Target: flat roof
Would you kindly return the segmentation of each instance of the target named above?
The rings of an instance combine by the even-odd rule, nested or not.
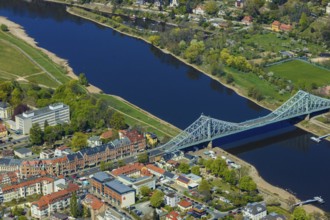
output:
[[[16,149],[15,152],[17,152],[21,154],[25,154],[33,152],[29,149],[27,148],[18,148],[20,149]]]
[[[57,106],[63,106],[62,108],[68,108],[68,106],[64,104],[60,103],[55,103],[40,109],[35,110],[27,111],[22,114],[17,115],[17,117],[22,118],[30,118],[35,117],[41,115],[47,114],[48,113],[53,112],[58,109],[61,109],[56,107]],[[27,115],[32,114],[31,116],[27,116],[27,117],[23,115],[23,114]],[[56,108],[57,109],[51,109],[55,107]]]
[[[105,184],[106,186],[120,194],[124,194],[130,192],[135,191],[134,189],[125,185],[119,181],[118,180],[115,180],[108,182]]]
[[[111,177],[108,173],[102,172],[97,172],[97,174],[96,172],[92,178],[99,182],[103,183],[104,182],[110,181],[112,178],[113,180],[112,175]]]

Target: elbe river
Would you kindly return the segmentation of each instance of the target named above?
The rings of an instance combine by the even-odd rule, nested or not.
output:
[[[0,16],[4,16],[23,26],[28,34],[37,41],[38,45],[68,60],[75,73],[85,73],[90,83],[100,88],[106,93],[118,95],[142,108],[182,129],[186,127],[199,117],[201,113],[226,121],[239,122],[263,116],[269,113],[269,111],[238,95],[214,80],[144,42],[121,34],[110,29],[66,13],[65,6],[41,1],[0,0]],[[262,177],[272,184],[293,192],[301,199],[309,199],[315,196],[322,196],[326,203],[320,207],[330,212],[330,143],[325,141],[317,144],[309,140],[312,135],[287,123],[279,124],[218,140],[214,143],[252,164],[258,169]]]

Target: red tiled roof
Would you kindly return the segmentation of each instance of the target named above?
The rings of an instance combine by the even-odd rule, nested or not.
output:
[[[101,134],[100,138],[103,139],[108,139],[112,137],[113,135],[113,131],[111,130],[109,130]]]
[[[187,208],[193,205],[192,204],[192,203],[186,200],[183,200],[177,204],[180,205],[182,207]]]
[[[133,143],[139,142],[140,141],[144,139],[144,136],[141,134],[136,130],[121,130],[120,133],[124,136],[125,136]]]
[[[179,215],[180,217],[179,213],[175,211],[171,211],[170,213],[166,215],[166,217],[172,220],[178,220]]]
[[[6,125],[0,124],[0,132],[6,132],[7,130],[5,126]]]
[[[272,24],[272,25],[279,26],[281,23],[279,21],[275,20]]]
[[[176,165],[180,164],[179,163],[179,162],[174,160],[170,160],[166,162],[169,164]]]
[[[3,187],[2,190],[4,192],[12,190],[16,190],[22,187],[30,186],[31,185],[35,184],[39,182],[45,181],[52,182],[54,181],[54,179],[50,177],[40,177],[35,179],[22,182],[21,182],[18,184],[7,186]]]
[[[63,151],[64,150],[69,148],[70,147],[64,145],[62,146],[61,146],[55,149],[58,150]]]
[[[39,207],[39,209],[41,209],[45,208],[50,204],[51,204],[55,201],[56,201],[61,198],[67,196],[74,191],[77,191],[79,188],[79,186],[75,184],[69,184],[67,189],[52,193],[52,194],[47,195],[43,196],[37,201],[32,203],[32,205],[35,205]]]
[[[127,165],[116,169],[111,172],[114,176],[118,176],[122,174],[128,174],[140,171],[144,166],[144,164],[140,163],[135,163],[133,164],[129,164]]]
[[[285,24],[281,24],[280,26],[280,30],[287,31],[288,31],[292,30],[292,26],[290,25]]]
[[[91,194],[87,194],[84,200],[84,203],[90,205],[93,210],[99,210],[104,204],[103,202],[98,199],[98,198]]]
[[[147,168],[154,171],[155,172],[162,174],[166,173],[165,172],[165,170],[156,166],[152,164],[149,164],[145,166],[147,167]]]

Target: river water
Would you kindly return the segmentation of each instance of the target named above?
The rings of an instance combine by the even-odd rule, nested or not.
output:
[[[84,72],[91,84],[101,88],[104,92],[120,96],[159,117],[183,129],[193,122],[202,113],[226,121],[238,122],[266,115],[269,111],[240,96],[224,86],[172,57],[141,41],[121,34],[110,29],[71,15],[65,12],[65,6],[52,3],[16,0],[0,0],[0,16],[4,16],[24,27],[28,34],[36,40],[40,46],[68,60],[70,65],[76,73]],[[294,192],[300,199],[308,199],[316,195],[321,196],[328,202],[320,208],[330,211],[330,142],[323,142],[316,144],[308,139],[312,135],[286,123],[282,123],[262,129],[257,129],[244,135],[239,135],[216,141],[227,150],[254,165],[265,179],[271,183]],[[250,139],[242,139],[248,136]]]

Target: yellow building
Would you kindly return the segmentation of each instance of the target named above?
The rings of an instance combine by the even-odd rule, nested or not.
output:
[[[7,119],[11,118],[13,112],[12,108],[8,103],[4,102],[0,102],[0,119]]]
[[[156,135],[148,132],[147,134],[146,132],[146,138],[149,145],[154,146],[158,143],[158,140]]]
[[[176,179],[176,183],[181,186],[188,189],[189,187],[190,180],[187,178],[181,175]]]
[[[274,21],[271,26],[271,30],[274,31],[279,32],[280,31],[280,27],[281,23],[278,21]]]

